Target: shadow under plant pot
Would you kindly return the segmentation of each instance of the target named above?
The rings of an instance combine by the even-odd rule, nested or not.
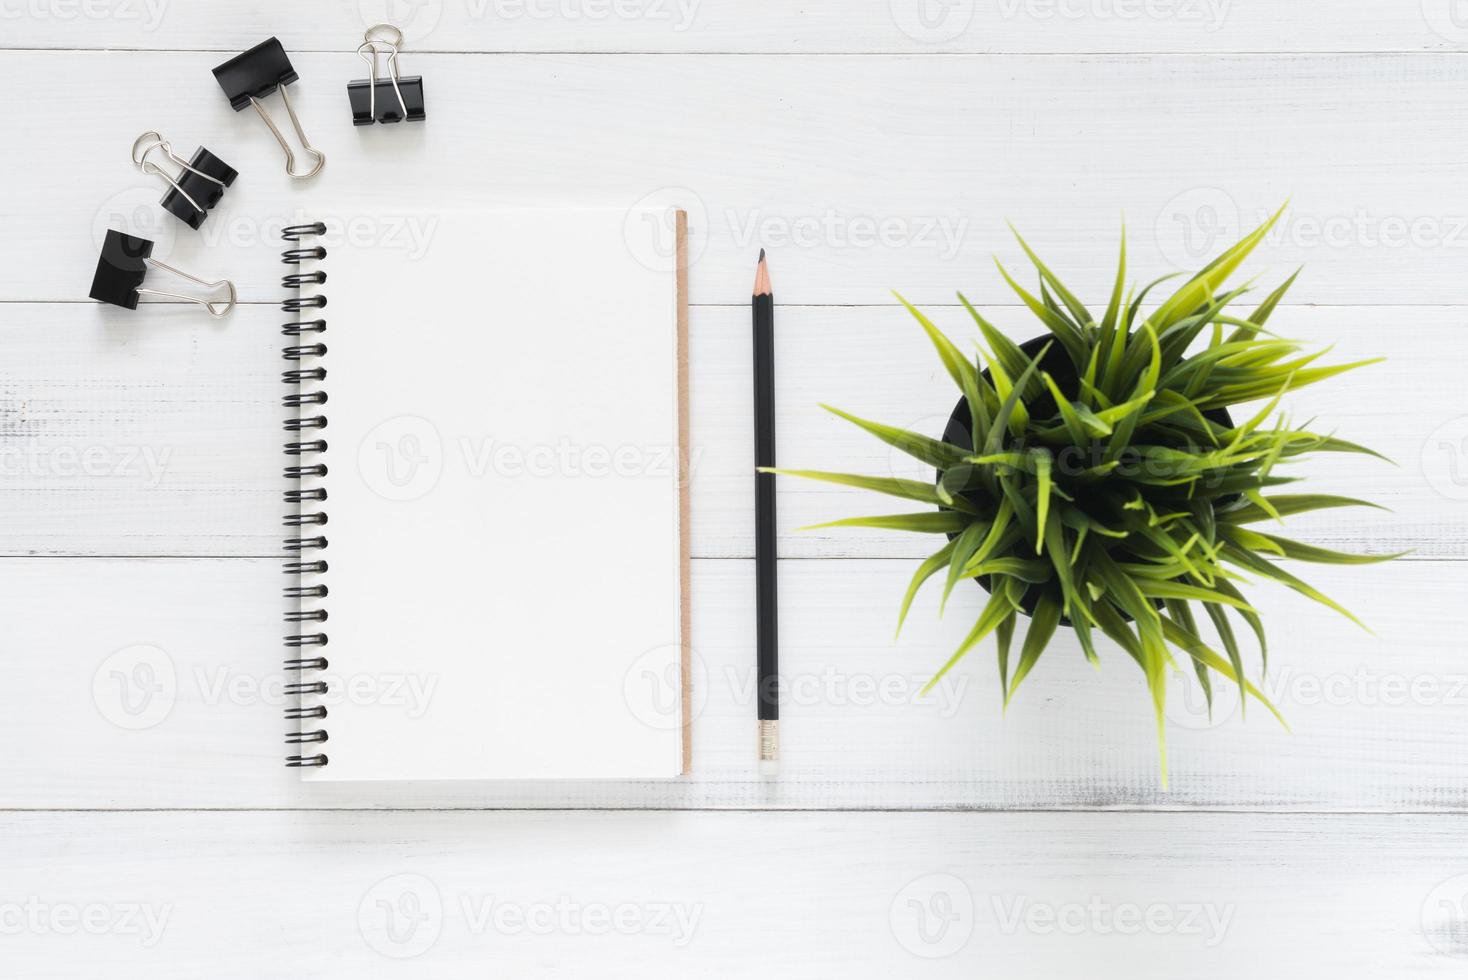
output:
[[[1069,356],[1053,335],[1046,334],[1023,342],[1018,346],[1026,357],[1034,360],[1048,344],[1049,348],[1039,362],[1039,370],[1049,374],[1063,395],[1072,400],[1077,400],[1080,386],[1078,374]],[[950,417],[942,437],[945,442],[965,448],[972,446],[971,416],[966,399],[960,397]],[[1039,398],[1027,404],[1033,416],[1047,419],[1057,413],[1055,401],[1048,391]],[[1029,586],[1020,603],[1020,612],[1031,616],[1046,585],[1038,584]],[[1202,412],[1207,420],[1221,426],[1231,428],[1234,422],[1225,407]],[[971,490],[963,491],[963,495],[983,508],[993,502]],[[1118,540],[1112,555],[1124,559],[1128,554],[1124,540]],[[1214,509],[1231,505],[1241,497],[1236,494],[1220,498]],[[986,591],[992,591],[990,575],[981,575],[973,578]],[[992,384],[991,371],[983,368],[981,376]],[[1061,616],[1060,625],[1070,627],[1069,617]],[[944,470],[937,470],[935,482],[942,479]],[[959,536],[951,531],[947,536],[950,542]],[[1124,611],[1118,610],[1124,620],[1132,619]],[[1161,600],[1153,600],[1155,606],[1162,607]]]

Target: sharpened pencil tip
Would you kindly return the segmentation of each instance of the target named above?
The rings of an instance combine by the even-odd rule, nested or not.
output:
[[[772,295],[772,291],[764,249],[762,247],[756,269],[756,277],[753,292],[754,296]]]

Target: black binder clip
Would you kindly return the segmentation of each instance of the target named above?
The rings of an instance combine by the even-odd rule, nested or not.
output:
[[[209,212],[221,199],[224,189],[232,185],[238,172],[200,145],[187,163],[174,153],[170,144],[157,131],[148,131],[137,138],[132,146],[132,161],[142,173],[160,176],[171,187],[160,202],[163,208],[196,230],[201,227]],[[176,174],[171,174],[148,156],[157,152],[180,168]]]
[[[299,79],[278,39],[273,37],[213,69],[213,73],[235,112],[241,111],[248,106],[253,106],[277,140],[286,156],[286,173],[293,178],[302,179],[314,176],[324,167],[325,156],[309,143],[290,101],[287,86]],[[295,172],[295,154],[260,102],[278,90],[281,95],[291,122],[304,151],[317,159],[314,167],[305,172]]]
[[[92,299],[133,310],[138,307],[140,295],[145,293],[203,305],[215,318],[225,316],[236,303],[235,285],[227,280],[210,282],[167,265],[150,257],[154,246],[153,241],[108,229],[89,294]],[[210,300],[182,294],[146,288],[142,285],[149,266],[166,271],[212,290],[227,289],[227,300]]]
[[[368,29],[356,51],[369,65],[371,78],[349,81],[347,89],[355,126],[364,126],[378,122],[386,124],[404,121],[424,121],[425,115],[422,76],[400,77],[396,60],[403,42],[402,32],[391,24],[378,24]],[[388,79],[378,77],[378,57],[381,52],[386,55]]]

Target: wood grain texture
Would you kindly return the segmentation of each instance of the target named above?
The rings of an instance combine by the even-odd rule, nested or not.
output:
[[[274,34],[292,51],[351,50],[367,25],[389,19],[403,28],[411,55],[426,51],[532,52],[980,53],[1349,52],[1461,50],[1468,42],[1468,29],[1455,22],[1449,2],[1295,0],[1287,5],[1260,0],[1016,0],[936,2],[929,0],[815,0],[797,5],[768,0],[354,0],[291,6],[242,0],[216,0],[206,5],[173,0],[94,0],[87,4],[53,0],[15,0],[5,7],[2,47],[242,50]]]
[[[351,128],[342,87],[366,69],[350,50],[389,1],[0,0],[0,68],[26,86],[8,108],[7,179],[1,188],[0,555],[0,606],[0,866],[0,955],[7,976],[199,977],[472,975],[745,976],[1236,977],[1253,973],[1350,978],[1462,976],[1468,946],[1465,621],[1468,423],[1459,392],[1468,357],[1461,113],[1468,31],[1451,0],[956,0],[392,0],[408,36],[404,71],[424,75],[430,119],[424,126]],[[279,562],[279,509],[278,227],[325,213],[353,220],[357,236],[411,251],[431,231],[404,218],[415,205],[675,204],[691,209],[696,755],[691,779],[658,783],[507,783],[303,787],[281,766]],[[1291,215],[1250,265],[1266,284],[1307,265],[1278,327],[1343,359],[1386,354],[1389,362],[1293,399],[1295,415],[1387,452],[1399,466],[1340,458],[1314,469],[1311,488],[1373,497],[1394,509],[1291,521],[1301,538],[1348,550],[1416,549],[1411,560],[1379,568],[1303,570],[1375,628],[1370,635],[1296,595],[1267,590],[1258,601],[1273,630],[1269,684],[1294,733],[1223,696],[1212,718],[1181,676],[1170,691],[1171,790],[1162,792],[1141,677],[1112,650],[1096,674],[1062,636],[1001,718],[991,645],[978,648],[931,697],[916,691],[959,640],[981,597],[962,587],[940,621],[932,593],[920,598],[901,641],[890,640],[896,604],[924,541],[870,532],[795,532],[797,524],[888,509],[881,498],[787,479],[780,483],[785,760],[775,781],[755,777],[747,292],[752,255],[767,246],[777,278],[782,463],[882,473],[902,464],[815,403],[936,431],[953,400],[950,384],[887,290],[897,288],[964,337],[959,288],[1018,338],[1032,334],[988,258],[1023,264],[1003,222],[1009,217],[1086,299],[1105,295],[1123,208],[1137,279],[1194,267],[1287,196]],[[85,302],[85,287],[107,226],[155,237],[164,260],[236,281],[247,304],[221,325],[179,308],[129,315]],[[208,69],[271,34],[281,36],[302,77],[291,93],[329,162],[320,181],[292,187],[260,121],[228,111]],[[187,153],[202,142],[242,172],[200,235],[161,220],[161,185],[127,167],[124,148],[155,126]],[[432,678],[354,678],[356,695],[407,711],[432,691]],[[599,936],[553,917],[568,906],[641,924]],[[1118,928],[1117,907],[1157,924]]]
[[[1292,592],[1249,588],[1272,632],[1267,690],[1294,729],[1288,734],[1255,704],[1242,715],[1231,692],[1221,692],[1212,718],[1184,674],[1173,677],[1168,730],[1173,785],[1163,791],[1146,687],[1134,665],[1107,643],[1100,673],[1086,665],[1072,635],[1059,635],[1005,715],[1001,715],[992,641],[982,644],[927,697],[919,690],[965,635],[983,600],[976,585],[960,588],[940,621],[935,588],[919,596],[901,640],[892,640],[897,606],[913,567],[907,561],[787,560],[781,566],[782,769],[777,781],[760,781],[755,768],[753,562],[697,560],[693,562],[694,748],[693,776],[685,780],[302,785],[282,764],[281,565],[273,560],[77,560],[29,558],[0,560],[0,621],[7,622],[0,657],[22,682],[0,687],[0,731],[15,750],[0,756],[0,808],[307,807],[950,808],[1231,808],[1297,810],[1468,810],[1458,748],[1468,736],[1468,672],[1461,655],[1468,562],[1411,561],[1366,569],[1302,568],[1300,574],[1351,609],[1375,630],[1375,636]],[[362,675],[352,670],[351,650],[331,651],[334,695],[411,715],[432,699],[438,677]],[[554,670],[557,634],[548,624],[543,653]],[[626,684],[652,685],[629,658]]]
[[[1463,817],[1030,814],[539,814],[282,812],[278,813],[6,815],[0,818],[0,857],[6,866],[6,964],[15,976],[84,976],[105,959],[109,978],[164,978],[289,976],[454,977],[481,973],[488,961],[507,975],[741,977],[972,977],[1223,978],[1247,975],[1265,961],[1269,975],[1460,978],[1465,960]],[[91,933],[76,922],[90,908]]]
[[[264,305],[241,307],[221,326],[180,305],[142,314],[83,304],[0,304],[0,336],[13,355],[0,365],[0,552],[19,555],[271,555],[280,551],[281,398],[279,311]],[[1397,463],[1343,455],[1311,460],[1306,488],[1365,497],[1392,509],[1334,511],[1290,519],[1289,532],[1321,545],[1356,551],[1413,551],[1417,557],[1462,558],[1468,551],[1468,456],[1455,435],[1466,414],[1456,387],[1468,363],[1468,325],[1457,307],[1294,308],[1275,314],[1275,328],[1318,349],[1335,344],[1331,358],[1343,362],[1389,353],[1388,362],[1292,395],[1286,404],[1295,420],[1387,452]],[[939,435],[955,400],[953,386],[916,324],[898,308],[780,308],[777,325],[777,377],[782,466],[927,478],[927,471],[855,427],[819,409],[823,401],[870,418]],[[698,557],[753,557],[749,323],[745,308],[699,307],[691,311],[693,554]],[[803,480],[779,481],[780,554],[791,557],[918,557],[935,549],[929,537],[849,529],[798,531],[804,525],[865,513],[897,513],[910,506],[898,499]],[[965,346],[978,333],[961,308],[933,309],[938,324]],[[998,308],[991,316],[1019,340],[1031,335],[1033,317],[1015,308]]]
[[[80,301],[109,224],[159,239],[158,255],[182,267],[235,278],[246,301],[278,299],[278,228],[306,216],[335,216],[360,237],[411,252],[432,229],[405,219],[419,205],[682,204],[691,212],[691,303],[740,305],[748,300],[748,265],[761,245],[770,249],[782,304],[890,303],[892,287],[916,301],[952,303],[960,287],[978,304],[1014,302],[989,260],[1024,261],[1003,223],[1012,217],[1076,292],[1102,298],[1109,287],[1122,215],[1126,214],[1137,280],[1198,266],[1288,198],[1289,218],[1259,251],[1255,268],[1277,278],[1306,263],[1293,302],[1344,305],[1463,303],[1468,208],[1458,204],[1457,165],[1468,153],[1468,133],[1449,124],[1468,76],[1468,59],[1443,54],[1297,57],[879,57],[419,55],[413,70],[427,78],[430,118],[422,127],[352,127],[342,87],[365,67],[349,53],[297,55],[293,97],[308,133],[329,159],[317,181],[288,187],[278,148],[254,113],[232,113],[209,73],[220,53],[22,52],[0,54],[7,73],[48,81],[12,108],[10,124],[28,137],[11,148],[10,165],[28,176],[24,193],[5,191],[3,261],[24,264],[28,274],[0,279],[0,300]],[[158,127],[187,153],[202,142],[242,173],[198,235],[190,233],[155,207],[163,186],[129,168],[126,149],[146,127]],[[57,153],[77,140],[76,107],[119,85],[139,113],[96,113],[84,126],[89,152]],[[701,107],[697,126],[682,124],[689,106]],[[1269,149],[1221,153],[1219,145]]]

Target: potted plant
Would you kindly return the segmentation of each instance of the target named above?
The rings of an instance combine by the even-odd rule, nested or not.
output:
[[[1295,479],[1286,469],[1320,452],[1374,453],[1362,447],[1291,425],[1275,412],[1284,394],[1374,361],[1322,366],[1297,343],[1271,335],[1264,326],[1296,276],[1285,281],[1246,316],[1229,311],[1248,286],[1225,289],[1227,281],[1280,216],[1276,213],[1144,315],[1141,307],[1162,278],[1134,293],[1127,289],[1125,238],[1110,299],[1098,318],[1066,287],[1015,232],[1020,245],[1038,272],[1038,297],[999,271],[1048,333],[1017,345],[958,295],[982,338],[979,361],[966,354],[920,311],[897,297],[925,331],[961,396],[942,437],[895,428],[822,406],[935,469],[933,482],[790,469],[780,473],[869,489],[926,505],[923,511],[823,523],[934,534],[947,541],[918,566],[899,608],[898,630],[920,586],[942,572],[944,603],[961,580],[974,579],[989,594],[970,632],[929,682],[930,687],[990,633],[996,638],[999,679],[1006,707],[1059,628],[1072,629],[1087,659],[1099,665],[1098,638],[1107,637],[1141,667],[1154,704],[1163,786],[1167,779],[1164,716],[1167,671],[1182,657],[1190,663],[1211,706],[1213,675],[1221,676],[1280,715],[1246,675],[1235,620],[1255,634],[1266,667],[1265,626],[1240,587],[1251,577],[1277,581],[1353,619],[1349,612],[1280,566],[1275,559],[1358,564],[1398,557],[1341,554],[1278,536],[1261,526],[1301,512],[1368,503],[1340,496],[1277,492]],[[1016,658],[1011,651],[1019,617],[1030,619]],[[1199,619],[1210,620],[1222,653],[1204,638]]]

